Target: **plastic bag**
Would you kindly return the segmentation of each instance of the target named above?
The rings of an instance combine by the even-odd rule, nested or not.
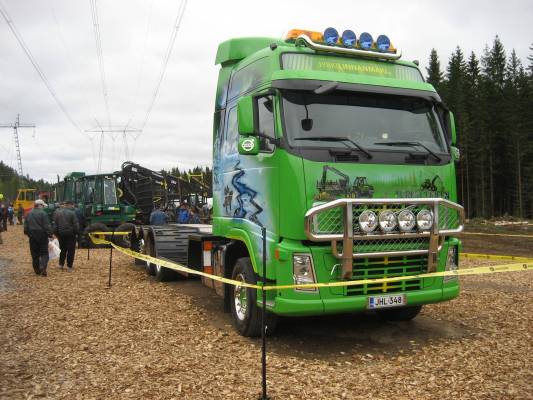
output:
[[[52,260],[58,258],[60,254],[60,250],[59,243],[57,239],[54,239],[49,241],[48,246],[49,260]]]

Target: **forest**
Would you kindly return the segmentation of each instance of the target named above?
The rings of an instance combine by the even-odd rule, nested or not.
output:
[[[434,48],[430,54],[426,80],[435,87],[455,117],[461,158],[457,165],[457,182],[459,201],[465,208],[468,218],[488,218],[508,215],[524,218],[533,218],[533,45],[525,67],[513,49],[508,54],[497,35],[491,47],[487,46],[479,57],[473,52],[466,56],[458,45],[450,56],[446,68],[442,68],[437,52]]]
[[[34,180],[29,177],[29,175],[22,177],[12,168],[0,160],[0,193],[4,195],[4,201],[11,202],[15,200],[18,188],[34,188],[40,191],[50,191],[52,184],[43,180]]]
[[[533,218],[533,44],[525,66],[513,50],[507,53],[501,40],[496,36],[491,46],[486,46],[481,56],[472,52],[466,56],[459,45],[450,56],[446,66],[442,66],[436,50],[431,49],[426,78],[436,89],[455,116],[461,158],[457,164],[457,183],[459,202],[464,205],[468,218],[487,218],[505,216],[513,216],[521,218]],[[29,187],[45,191],[49,190],[51,184],[41,180],[35,181],[28,176],[21,178],[16,171],[0,161],[0,193],[12,200],[18,187]],[[210,185],[213,170],[199,166],[187,171],[174,167],[168,172],[188,180],[190,174]]]

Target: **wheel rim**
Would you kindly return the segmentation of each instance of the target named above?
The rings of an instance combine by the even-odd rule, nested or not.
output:
[[[155,264],[155,267],[158,274],[161,270],[161,265],[157,264]]]
[[[245,319],[248,304],[247,299],[247,288],[240,286],[236,286],[234,290],[234,300],[235,310],[237,317],[241,321]],[[234,279],[241,282],[245,282],[245,278],[243,274],[239,273]]]

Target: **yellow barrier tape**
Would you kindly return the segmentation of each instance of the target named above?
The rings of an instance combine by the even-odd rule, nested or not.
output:
[[[512,264],[462,269],[454,271],[447,271],[417,274],[413,275],[384,278],[368,279],[352,281],[342,281],[334,282],[309,284],[271,285],[264,286],[242,282],[210,274],[192,269],[174,262],[160,259],[136,252],[119,246],[109,241],[95,237],[91,233],[89,235],[94,244],[108,244],[124,254],[174,270],[201,276],[221,282],[237,286],[261,290],[273,290],[284,289],[307,288],[338,287],[402,281],[407,280],[436,277],[474,275],[504,272],[529,271],[533,271],[533,261]]]
[[[509,234],[494,233],[474,232],[463,232],[458,235],[474,235],[493,236],[512,237],[514,237],[533,238],[533,235],[529,235]]]
[[[131,233],[132,232],[116,231],[118,232],[107,231],[105,232],[90,232],[90,234],[97,235],[103,235],[101,236],[109,235],[113,235],[117,236],[117,235],[121,236],[130,235]]]
[[[515,256],[497,255],[486,254],[468,253],[461,253],[461,256],[467,258],[483,259],[506,260],[516,261],[523,262],[532,262],[533,258]]]

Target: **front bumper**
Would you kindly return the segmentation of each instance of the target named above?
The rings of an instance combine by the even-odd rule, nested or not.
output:
[[[450,236],[462,232],[464,224],[464,213],[461,206],[444,199],[340,199],[312,208],[306,215],[306,235],[313,244],[306,246],[301,241],[285,240],[278,245],[279,258],[276,271],[276,280],[279,285],[293,284],[292,270],[292,258],[295,253],[307,253],[312,255],[314,272],[318,283],[415,275],[421,273],[445,270],[449,246],[460,246],[460,241]],[[367,310],[368,296],[392,294],[405,294],[408,306],[446,301],[459,295],[459,280],[445,280],[440,277],[400,281],[395,283],[377,284],[372,283],[347,287],[324,287],[315,292],[304,292],[292,289],[280,290],[269,295],[270,310],[278,315],[296,316],[341,313]],[[407,207],[426,207],[432,210],[434,218],[433,227],[428,231],[401,232],[364,234],[356,228],[357,212],[372,207],[377,211],[384,208],[398,210]]]

